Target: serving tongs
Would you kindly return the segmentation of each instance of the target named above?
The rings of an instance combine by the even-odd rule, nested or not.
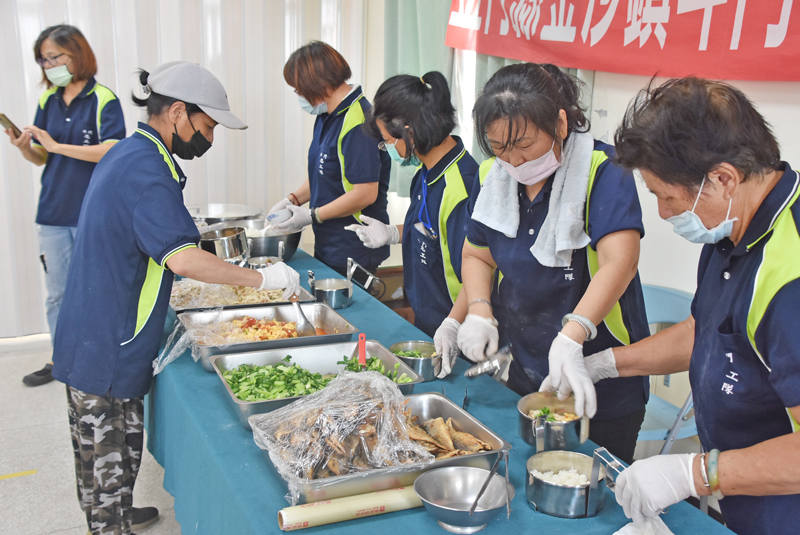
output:
[[[494,379],[499,381],[504,374],[513,359],[511,352],[511,346],[507,345],[486,360],[472,366],[465,371],[464,376],[469,378],[473,378],[486,373],[492,373]]]
[[[478,502],[486,490],[492,478],[497,471],[501,459],[505,461],[505,486],[507,517],[507,519],[510,518],[511,508],[510,509],[509,491],[508,460],[509,452],[506,450],[501,450],[498,455],[488,475],[478,493],[469,510],[469,516],[472,516],[477,506]]]

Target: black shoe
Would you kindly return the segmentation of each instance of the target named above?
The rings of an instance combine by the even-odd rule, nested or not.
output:
[[[157,508],[151,507],[138,508],[134,507],[132,517],[132,524],[131,529],[136,531],[143,530],[157,521],[159,516],[159,512]]]
[[[25,376],[22,381],[27,386],[34,387],[44,385],[54,380],[51,372],[53,364],[47,363],[42,369]]]

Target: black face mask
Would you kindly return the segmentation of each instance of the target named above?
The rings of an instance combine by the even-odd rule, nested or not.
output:
[[[196,157],[200,157],[211,148],[211,144],[200,132],[196,130],[187,114],[187,117],[194,131],[193,135],[188,143],[182,140],[177,133],[177,126],[174,125],[175,130],[172,141],[172,152],[178,157],[184,160],[190,160]]]

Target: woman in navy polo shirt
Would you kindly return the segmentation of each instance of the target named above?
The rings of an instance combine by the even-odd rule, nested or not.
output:
[[[389,254],[388,245],[375,249],[368,248],[351,232],[344,230],[347,225],[360,222],[362,215],[388,224],[387,200],[390,166],[390,158],[378,150],[376,142],[360,128],[371,105],[364,96],[360,87],[346,84],[352,73],[345,59],[334,49],[325,43],[313,41],[292,53],[284,67],[284,79],[297,93],[301,108],[316,117],[312,141],[308,154],[308,178],[303,185],[273,207],[269,214],[288,208],[292,214],[290,220],[272,226],[290,232],[298,231],[311,224],[315,234],[315,257],[341,274],[345,275],[349,256],[373,274]]]
[[[628,516],[639,522],[690,496],[713,494],[717,498],[727,526],[740,535],[797,534],[800,505],[800,342],[800,175],[781,159],[778,144],[770,128],[743,93],[723,83],[693,78],[670,81],[659,87],[647,87],[631,104],[615,137],[618,161],[628,169],[638,168],[648,189],[657,196],[659,215],[674,225],[675,232],[692,242],[705,244],[700,258],[697,289],[690,318],[641,342],[586,357],[590,378],[689,372],[699,437],[704,453],[657,456],[636,462],[617,480],[616,495]]]
[[[521,64],[501,68],[487,83],[472,109],[479,143],[486,154],[495,156],[480,165],[481,185],[463,253],[462,273],[469,312],[458,333],[458,345],[469,359],[479,362],[496,351],[499,344],[511,343],[514,358],[509,373],[508,386],[521,395],[562,386],[554,380],[543,381],[559,362],[572,381],[582,368],[584,349],[590,353],[634,342],[649,335],[637,269],[640,237],[644,234],[640,207],[633,176],[610,161],[614,148],[589,136],[588,123],[578,102],[580,91],[576,80],[552,65]],[[590,438],[624,460],[631,462],[649,391],[648,378],[608,379],[597,385],[597,399],[584,369],[584,381],[589,383],[586,414],[591,417]],[[584,401],[577,399],[578,414],[584,414]]]
[[[460,323],[466,314],[465,298],[458,299],[461,288],[461,254],[472,207],[471,194],[477,191],[478,165],[465,148],[461,139],[450,134],[457,124],[446,79],[440,72],[429,72],[423,76],[397,75],[385,81],[376,92],[374,109],[368,118],[367,126],[373,137],[383,140],[378,146],[402,165],[419,166],[411,184],[411,202],[403,225],[393,226],[362,216],[365,225],[351,225],[345,228],[355,231],[367,247],[372,248],[403,242],[404,290],[414,312],[415,325],[435,339],[437,354],[444,356],[438,375],[443,377],[449,374],[458,355],[456,336]]]
[[[57,320],[65,287],[82,201],[95,165],[115,143],[126,136],[121,104],[111,90],[95,81],[97,65],[94,53],[80,30],[71,25],[58,25],[47,28],[39,35],[34,46],[35,59],[42,69],[42,82],[48,89],[40,96],[33,126],[28,126],[18,138],[11,129],[5,132],[26,159],[38,166],[44,165],[37,217],[40,252],[48,295],[46,302],[47,318],[52,339],[55,333]],[[23,382],[29,386],[37,386],[52,381],[52,364],[47,364],[43,369],[25,376]]]

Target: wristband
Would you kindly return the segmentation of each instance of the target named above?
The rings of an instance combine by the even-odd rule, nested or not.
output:
[[[708,467],[708,477],[712,495],[715,499],[720,500],[725,498],[720,489],[720,486],[718,470],[718,458],[721,452],[717,449],[713,449],[709,452]]]
[[[576,314],[566,314],[562,319],[562,327],[566,325],[570,321],[574,321],[582,326],[586,333],[586,341],[590,341],[597,337],[597,329],[593,322],[586,317]]]
[[[492,305],[490,301],[480,298],[479,298],[472,300],[468,305],[468,309],[474,304],[478,303],[482,303],[488,305],[492,310]]]
[[[318,207],[316,208],[312,208],[311,211],[312,218],[319,224],[323,222],[320,217],[319,213],[319,209]]]
[[[700,460],[701,474],[704,486],[710,489],[710,485],[708,477],[707,469],[706,464],[706,458],[708,455],[708,453],[701,453],[700,456]]]
[[[290,197],[294,199],[293,204],[297,205],[295,206],[300,206],[299,200],[295,194],[294,193],[290,193],[289,196]],[[290,201],[291,202],[292,202],[291,198]]]

